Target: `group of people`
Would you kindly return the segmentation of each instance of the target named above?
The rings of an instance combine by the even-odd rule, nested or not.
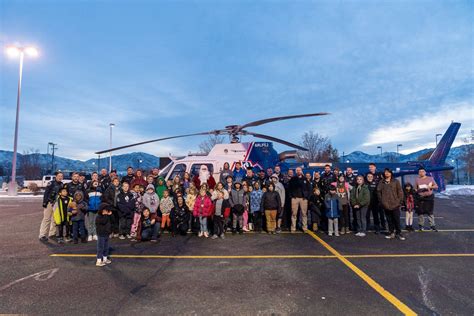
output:
[[[375,164],[370,164],[368,174],[356,176],[350,166],[343,172],[326,164],[323,172],[304,173],[302,168],[290,169],[284,174],[279,165],[256,173],[251,169],[243,169],[240,162],[236,162],[233,171],[227,162],[215,178],[205,164],[201,165],[198,174],[192,175],[186,172],[167,180],[160,176],[158,167],[145,176],[142,170],[129,167],[125,176],[119,178],[115,169],[109,173],[103,168],[100,173],[93,173],[90,181],[86,181],[85,174],[74,172],[70,183],[63,184],[63,174],[58,172],[54,180],[46,188],[43,200],[44,216],[41,224],[39,237],[44,243],[53,238],[59,243],[97,241],[97,266],[103,266],[111,262],[108,252],[110,238],[156,242],[163,231],[169,231],[172,236],[194,232],[200,237],[224,240],[226,232],[234,234],[252,231],[259,233],[278,234],[285,228],[293,232],[300,230],[325,231],[330,236],[338,236],[354,232],[357,237],[365,237],[372,222],[376,235],[389,228],[385,238],[405,240],[400,223],[400,211],[406,211],[406,230],[413,230],[413,213],[418,212],[419,229],[424,230],[424,215],[428,216],[430,228],[436,230],[433,213],[434,192],[437,188],[436,182],[421,167],[415,184],[406,183],[403,188],[398,180],[394,178],[391,170],[385,169],[383,173],[377,172]]]

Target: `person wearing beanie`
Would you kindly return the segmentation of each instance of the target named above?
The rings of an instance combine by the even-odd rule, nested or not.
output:
[[[101,203],[99,209],[96,219],[97,243],[97,256],[96,266],[101,267],[111,263],[111,260],[108,258],[109,254],[109,236],[112,232],[112,220],[111,216],[113,207],[106,203]]]

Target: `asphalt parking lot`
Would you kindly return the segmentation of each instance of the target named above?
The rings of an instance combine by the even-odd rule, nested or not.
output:
[[[388,240],[374,234],[362,239],[353,236],[329,237],[323,233],[266,235],[260,234],[228,235],[225,240],[200,239],[193,235],[174,237],[165,234],[157,244],[112,240],[112,264],[101,269],[95,266],[95,243],[58,245],[54,242],[43,244],[38,241],[38,229],[42,217],[41,200],[32,198],[13,199],[2,197],[0,201],[0,313],[45,314],[121,314],[142,313],[201,315],[206,314],[284,315],[288,314],[363,315],[394,315],[415,313],[422,315],[474,315],[474,199],[469,197],[460,196],[436,200],[435,213],[439,232],[408,233],[406,241]]]

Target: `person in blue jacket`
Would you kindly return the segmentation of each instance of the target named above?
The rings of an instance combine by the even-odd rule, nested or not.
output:
[[[240,162],[236,162],[235,164],[235,168],[233,172],[233,178],[234,182],[242,182],[244,177],[246,176],[246,172],[242,167],[241,163]]]
[[[100,185],[98,180],[94,180],[96,181],[91,182],[88,194],[88,212],[86,217],[86,221],[88,234],[88,241],[97,240],[96,223],[95,225],[97,215],[101,202],[102,193],[102,189]]]
[[[340,215],[341,206],[340,199],[336,192],[336,187],[333,185],[331,185],[329,191],[330,192],[325,195],[326,216],[328,219],[328,236],[332,236],[334,231],[335,236],[339,236],[338,223],[338,219]]]

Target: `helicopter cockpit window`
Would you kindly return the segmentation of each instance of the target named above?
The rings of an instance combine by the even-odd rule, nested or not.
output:
[[[211,174],[213,173],[213,164],[206,164],[201,163],[197,164],[193,164],[191,168],[191,175],[194,176],[199,174],[199,172],[201,165],[206,165],[208,169]]]
[[[186,165],[184,164],[177,164],[174,168],[168,179],[172,179],[177,175],[179,175],[182,179],[186,170]]]

